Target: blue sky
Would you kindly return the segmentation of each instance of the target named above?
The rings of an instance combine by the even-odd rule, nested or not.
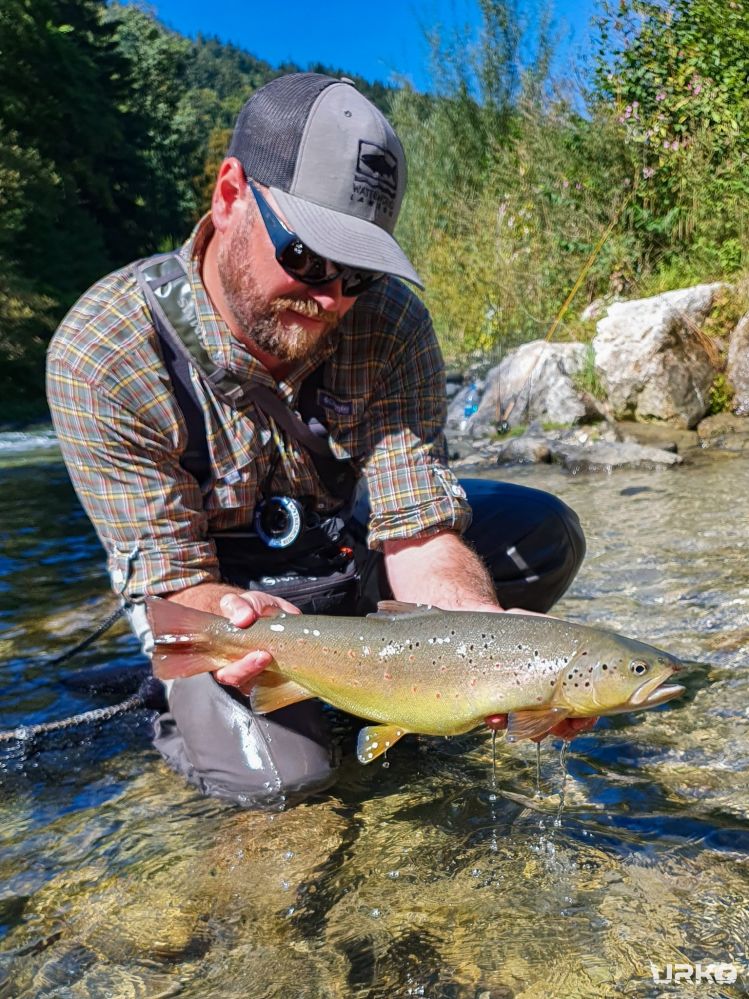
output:
[[[269,0],[206,4],[205,0],[153,0],[148,5],[163,22],[181,33],[192,36],[199,32],[232,42],[275,65],[291,60],[303,68],[315,61],[344,68],[368,79],[392,82],[404,76],[418,89],[429,89],[428,50],[424,32],[438,26],[476,24],[478,20],[477,3],[470,0],[380,0],[376,3],[354,3],[341,0]],[[589,22],[597,0],[557,0],[553,5],[554,25],[560,41],[562,57],[560,69],[564,70],[569,59],[589,49]],[[520,1],[521,10],[535,9],[537,4]]]

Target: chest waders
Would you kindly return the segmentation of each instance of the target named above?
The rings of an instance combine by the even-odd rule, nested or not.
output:
[[[231,374],[213,363],[200,344],[192,295],[183,260],[175,253],[157,255],[137,265],[135,272],[158,333],[163,359],[187,427],[187,444],[180,462],[207,492],[211,483],[210,462],[203,412],[190,375],[193,367],[218,396],[237,408],[253,403],[306,449],[324,486],[342,505],[337,515],[310,520],[290,548],[271,550],[250,525],[240,530],[213,534],[223,577],[242,587],[266,589],[286,597],[308,612],[364,614],[389,595],[379,553],[366,552],[366,535],[369,510],[366,497],[356,500],[357,471],[351,462],[338,460],[330,450],[316,394],[322,383],[322,366],[311,374],[300,389],[298,416],[266,386],[243,386]],[[318,700],[305,701],[265,716],[255,715],[247,699],[231,688],[219,685],[209,673],[171,682],[168,692],[169,709],[157,719],[154,743],[170,765],[207,794],[225,798],[247,807],[281,807],[332,783],[335,777],[327,725]],[[583,559],[586,543],[576,514],[559,499],[541,490],[484,479],[461,480],[474,514],[465,538],[488,565],[501,606],[547,612],[572,581]],[[149,638],[135,612],[130,622],[147,650]],[[341,549],[354,549],[354,559]]]

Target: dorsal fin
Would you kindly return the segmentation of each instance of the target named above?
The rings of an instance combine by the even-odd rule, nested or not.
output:
[[[385,600],[378,602],[377,611],[366,615],[370,618],[384,618],[388,619],[408,617],[417,618],[440,616],[445,612],[430,605],[415,604],[396,600]]]

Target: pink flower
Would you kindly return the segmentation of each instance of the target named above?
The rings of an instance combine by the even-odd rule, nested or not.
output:
[[[661,101],[665,100],[666,95],[665,92],[661,91],[655,96],[655,101]]]
[[[653,167],[644,167],[642,173],[644,178],[649,179],[654,176],[656,171]]]

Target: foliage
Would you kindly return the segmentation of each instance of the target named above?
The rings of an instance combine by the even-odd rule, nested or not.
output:
[[[582,368],[574,375],[572,380],[575,387],[579,392],[588,394],[599,401],[607,401],[607,391],[595,363],[595,352],[591,344],[587,344]]]
[[[716,375],[711,385],[709,393],[709,404],[708,415],[714,415],[724,412],[731,412],[734,394],[734,389],[724,372]]]
[[[584,287],[588,296],[606,290],[611,273],[623,268],[627,249],[626,236],[598,243],[625,206],[633,165],[621,135],[605,114],[584,118],[550,85],[549,68],[553,46],[539,15],[534,43],[527,43],[513,5],[503,0],[485,0],[485,28],[473,49],[463,39],[453,44],[442,40],[434,62],[440,66],[437,100],[404,89],[394,98],[392,115],[407,152],[411,177],[418,180],[407,196],[398,233],[426,284],[426,297],[447,355],[457,357],[477,348],[497,353],[519,342],[545,336],[580,273],[589,265]],[[523,67],[519,52],[534,51],[533,65]]]
[[[596,79],[596,101],[612,109],[624,130],[627,144],[637,151],[641,178],[635,223],[643,235],[649,252],[667,260],[684,255],[688,246],[691,263],[707,277],[734,272],[743,265],[749,224],[749,8],[742,0],[607,0],[599,23],[601,30]]]
[[[459,364],[478,350],[492,361],[518,342],[544,337],[589,339],[590,330],[577,317],[584,304],[599,296],[649,294],[701,281],[739,278],[749,266],[749,3],[735,0],[601,0],[599,43],[588,91],[584,96],[551,75],[558,55],[545,0],[475,0],[481,16],[480,28],[432,34],[432,85],[428,94],[353,79],[392,118],[407,151],[410,182],[396,234],[427,284],[424,294],[446,353]],[[5,411],[42,404],[44,344],[67,307],[96,277],[132,259],[180,242],[206,207],[239,108],[258,86],[296,66],[273,66],[238,47],[205,36],[189,39],[167,29],[146,6],[99,0],[4,0],[0,8],[0,350]],[[717,328],[702,331],[715,344],[741,302],[715,311]],[[713,404],[724,405],[729,387],[716,381]],[[589,391],[598,394],[593,366],[581,375]],[[338,76],[351,72],[316,64],[308,68]]]

